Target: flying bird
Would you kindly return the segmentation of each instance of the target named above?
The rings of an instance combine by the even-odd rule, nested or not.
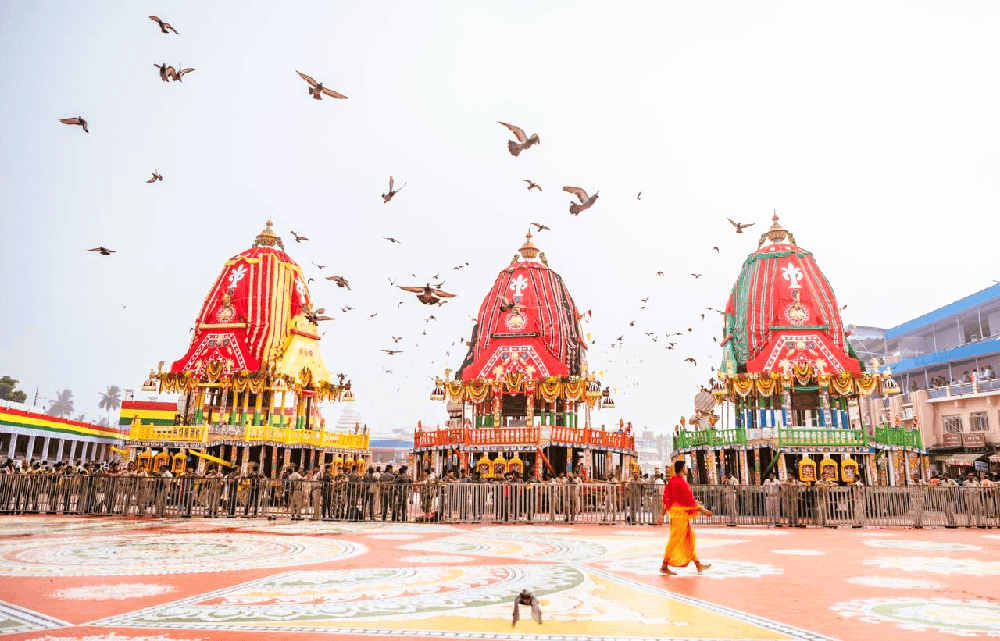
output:
[[[169,82],[176,74],[176,70],[171,66],[167,66],[165,62],[159,65],[154,63],[154,67],[158,68],[160,77],[163,82]]]
[[[398,190],[394,189],[394,180],[393,176],[390,176],[388,193],[381,195],[385,204],[389,202],[394,196],[406,186],[406,183],[401,187]]]
[[[326,280],[332,281],[336,283],[338,287],[343,288],[351,289],[348,282],[346,278],[341,276],[333,275],[326,277]]]
[[[341,307],[342,312],[346,313],[349,311],[356,309],[350,306],[345,306]]]
[[[717,253],[721,252],[720,251],[718,246],[713,246],[712,249],[714,251]]]
[[[318,82],[311,77],[296,70],[297,74],[310,85],[308,92],[315,100],[322,100],[322,95],[326,95],[333,98],[340,99],[346,99],[346,96],[335,91],[325,88],[322,83]]]
[[[173,80],[182,82],[182,79],[185,74],[195,71],[195,68],[184,68],[179,64],[176,71],[173,74]],[[167,69],[172,69],[171,67]]]
[[[158,174],[158,170],[154,169],[152,176],[149,180],[145,181],[148,184],[153,183],[157,181],[162,181],[163,179],[162,175]]]
[[[645,298],[639,300],[643,303],[644,303],[648,302],[649,298],[648,296]]]
[[[596,201],[598,197],[598,191],[593,196],[589,196],[586,191],[578,187],[564,186],[563,191],[573,194],[579,199],[579,203],[571,202],[569,209],[570,213],[574,215],[578,215],[582,212],[590,208]]]
[[[372,314],[368,316],[369,317],[365,320],[370,320],[377,316],[378,312],[376,312]]]
[[[469,264],[467,261],[465,264],[456,266],[452,268],[453,270],[458,271],[469,265]]]
[[[700,272],[699,274],[692,273],[691,275],[696,279],[700,278],[701,276]]]
[[[392,237],[382,237],[386,240],[387,240],[391,243],[397,244],[401,244],[401,242],[396,239]]]
[[[524,588],[519,595],[515,598],[512,617],[512,627],[515,626],[520,619],[520,613],[519,609],[521,605],[531,606],[531,616],[538,624],[542,624],[542,618],[539,601],[533,594]]]
[[[551,230],[548,226],[536,222],[532,222],[531,225],[535,226],[538,232],[540,232],[544,230]]]
[[[402,340],[402,337],[391,336],[392,340],[397,344]]]
[[[169,32],[173,32],[174,34],[179,35],[177,31],[168,23],[162,20],[156,16],[149,16],[149,19],[157,23],[163,34],[169,34]]]
[[[116,250],[111,250],[103,246],[99,246],[88,250],[87,251],[93,252],[99,252],[103,256],[107,256],[111,254],[116,252]]]
[[[743,229],[754,225],[756,223],[743,224],[745,223],[738,223],[734,221],[730,218],[728,218],[729,222],[736,228],[736,233],[742,233]]]
[[[71,125],[78,125],[82,127],[85,132],[89,133],[87,121],[83,118],[79,116],[76,117],[59,119],[59,121],[64,124]]]
[[[694,365],[698,365],[697,364],[695,359],[691,357],[688,357],[683,360],[686,362],[690,362],[694,364]]]
[[[400,350],[381,349],[381,351],[386,353],[391,356],[403,352]]]
[[[428,282],[424,287],[414,286],[398,286],[402,290],[417,294],[418,301],[426,305],[430,305],[438,303],[441,298],[451,298],[456,296],[454,295],[433,287]]]
[[[314,261],[312,264],[321,270],[326,268],[327,266],[316,264]]]
[[[662,271],[657,271],[656,274],[656,276],[663,276],[664,274],[664,272]]]
[[[641,200],[641,191],[639,191],[637,195],[637,200]]]
[[[846,309],[848,305],[846,304],[840,308],[840,311],[846,310]]]
[[[523,180],[527,185],[527,190],[538,189],[541,193],[542,189],[540,185],[528,179]]]
[[[290,230],[294,238],[297,243],[300,242],[304,241],[309,240],[308,237],[298,235],[297,233],[292,230]]]
[[[313,311],[307,309],[303,311],[306,318],[315,324],[322,321],[334,320],[332,317],[324,315],[326,310],[323,307]]]
[[[535,133],[528,137],[522,129],[516,126],[500,121],[499,123],[508,128],[516,137],[518,141],[508,141],[508,147],[510,154],[516,157],[523,151],[540,142],[539,136]]]

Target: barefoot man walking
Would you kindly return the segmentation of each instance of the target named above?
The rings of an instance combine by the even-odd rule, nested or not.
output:
[[[686,470],[685,462],[681,460],[674,463],[673,473],[664,490],[663,497],[664,513],[668,515],[670,520],[670,537],[666,547],[663,562],[659,571],[666,575],[676,575],[668,566],[685,567],[693,560],[699,573],[709,568],[711,564],[702,564],[697,557],[694,532],[690,522],[700,514],[711,517],[712,513],[696,501],[685,478]]]

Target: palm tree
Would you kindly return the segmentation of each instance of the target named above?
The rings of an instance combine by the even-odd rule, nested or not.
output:
[[[56,398],[52,403],[47,413],[52,416],[63,417],[69,416],[74,410],[73,392],[67,388],[62,391],[56,393]]]
[[[121,405],[121,389],[119,386],[114,385],[108,386],[107,391],[100,393],[101,399],[98,405],[99,408],[107,410],[109,418],[111,412],[119,409]]]

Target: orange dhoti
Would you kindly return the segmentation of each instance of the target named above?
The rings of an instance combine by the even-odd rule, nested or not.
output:
[[[699,514],[699,508],[687,508],[675,505],[668,510],[670,522],[670,536],[664,552],[663,566],[685,567],[691,562],[699,563],[696,551],[695,535],[690,521]]]

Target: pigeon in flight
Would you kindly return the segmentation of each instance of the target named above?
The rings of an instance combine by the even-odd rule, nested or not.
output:
[[[87,251],[93,252],[99,252],[103,256],[108,256],[111,254],[116,252],[116,250],[111,250],[103,246],[99,246],[88,250]]]
[[[401,242],[396,239],[392,237],[383,237],[384,239],[389,241],[390,243],[397,244],[401,244]]]
[[[318,82],[311,77],[296,70],[297,74],[310,85],[308,92],[315,100],[322,100],[323,95],[338,99],[346,99],[347,96],[324,87],[322,83]]]
[[[544,230],[551,230],[549,227],[543,224],[540,224],[536,222],[532,222],[531,225],[535,226],[538,232],[540,232]]]
[[[326,277],[326,280],[332,281],[336,283],[340,288],[346,288],[349,290],[351,289],[348,282],[346,278],[341,276],[333,275]]]
[[[148,184],[153,183],[157,181],[162,181],[163,179],[162,175],[158,174],[158,170],[154,169],[152,176],[149,180],[145,181]]]
[[[406,186],[406,183],[398,189],[394,189],[394,180],[393,176],[390,176],[388,193],[380,195],[382,196],[385,205],[400,191]]]
[[[569,210],[572,215],[577,215],[593,206],[599,196],[597,191],[593,196],[589,196],[586,191],[578,187],[564,186],[563,191],[573,194],[579,199],[579,203],[571,202]]]
[[[89,133],[87,121],[83,118],[79,116],[76,117],[59,119],[59,121],[64,124],[71,125],[78,125],[82,127],[85,132]]]
[[[163,34],[169,34],[169,32],[173,32],[175,35],[179,35],[177,31],[168,23],[160,19],[159,17],[150,15],[149,19],[157,23]]]
[[[743,229],[754,225],[756,223],[743,224],[745,223],[738,223],[729,218],[729,222],[736,228],[736,233],[742,233]]]
[[[501,121],[499,123],[508,128],[516,137],[518,141],[508,141],[508,147],[510,154],[516,157],[523,151],[540,142],[539,136],[535,133],[528,137],[522,129],[518,127]]]
[[[540,185],[528,179],[523,180],[527,185],[527,190],[538,189],[541,193],[542,189]]]
[[[381,349],[381,351],[386,353],[391,356],[403,352],[400,350]]]
[[[425,287],[413,286],[398,286],[402,290],[417,294],[418,300],[426,305],[430,305],[438,303],[441,298],[451,298],[456,296],[436,288],[432,288],[428,282]]]
[[[297,243],[300,242],[309,240],[309,238],[307,237],[298,235],[297,233],[292,230],[290,230],[294,238]]]

